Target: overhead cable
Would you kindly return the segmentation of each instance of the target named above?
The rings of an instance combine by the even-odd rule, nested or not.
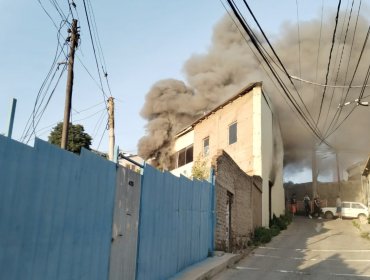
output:
[[[331,48],[329,54],[329,59],[327,67],[326,75],[325,80],[325,84],[328,84],[328,78],[330,67],[332,53],[335,42],[335,38],[338,22],[339,15],[341,3],[341,0],[339,0],[338,3],[337,12],[335,20],[335,25],[332,38]],[[320,105],[319,112],[316,123],[318,125],[320,118],[324,101],[326,91],[326,87],[324,87],[324,91],[323,91]]]
[[[321,140],[320,132],[309,122],[305,116],[305,114],[297,103],[293,96],[289,93],[289,89],[287,87],[281,79],[276,71],[268,60],[265,53],[262,51],[260,46],[255,38],[256,36],[248,25],[235,4],[233,0],[228,0],[229,5],[233,11],[235,15],[245,31],[246,31],[251,40],[251,41],[258,51],[264,60],[280,86],[283,90],[291,103],[297,111],[313,133]],[[286,70],[280,59],[277,57],[286,73],[289,78],[289,75]],[[266,42],[268,40],[265,34]],[[245,2],[246,6],[248,4]],[[270,43],[268,44],[272,47]],[[274,50],[272,51],[276,54]],[[261,32],[265,33],[262,30]]]
[[[323,87],[336,88],[341,88],[345,89],[352,88],[361,88],[365,85],[329,85],[313,82],[296,76],[290,75],[290,76],[293,80],[297,80],[305,83],[310,84],[317,86]],[[370,85],[366,84],[365,87],[369,87]]]

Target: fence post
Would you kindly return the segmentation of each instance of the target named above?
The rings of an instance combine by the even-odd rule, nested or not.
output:
[[[140,201],[138,220],[138,224],[137,243],[137,248],[136,261],[136,265],[135,280],[138,279],[139,260],[140,254],[139,256],[140,250],[139,252],[140,246],[140,234],[142,226],[141,223],[142,204],[143,191],[144,181],[145,168],[147,163],[145,161],[141,173],[141,184]]]
[[[211,189],[210,193],[211,197],[210,217],[211,229],[211,238],[209,248],[209,255],[212,256],[214,255],[214,250],[215,230],[216,219],[215,210],[215,175],[214,170],[212,167],[211,170],[210,175]]]
[[[12,138],[12,134],[14,122],[15,113],[16,107],[17,99],[14,98],[13,97],[10,111],[9,122],[7,136],[7,137]]]

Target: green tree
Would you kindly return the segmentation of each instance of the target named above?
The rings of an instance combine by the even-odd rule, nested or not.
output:
[[[84,127],[78,124],[74,125],[70,123],[69,127],[67,147],[67,150],[79,154],[82,147],[87,148],[85,149],[90,149],[91,141],[92,141],[92,137],[84,131]],[[59,122],[53,129],[48,138],[48,142],[55,145],[60,146],[61,142],[62,135],[63,123]]]
[[[199,155],[198,156],[192,167],[192,177],[199,180],[207,180],[209,177],[209,169],[205,160]]]

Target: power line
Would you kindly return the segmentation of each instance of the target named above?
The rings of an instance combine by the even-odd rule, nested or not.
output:
[[[313,122],[309,125],[313,127],[313,131],[314,129],[319,136],[320,132],[317,126],[314,122],[313,118],[309,111],[300,94],[298,90],[290,77],[290,76],[284,65],[279,57],[276,52],[266,35],[259,23],[253,12],[246,1],[247,0],[243,0],[243,1],[249,12],[253,18],[258,27],[273,53],[280,64],[284,71],[283,72],[285,73],[294,89],[297,95],[305,110],[305,113],[302,108],[300,108],[301,112],[305,115],[304,117],[306,120],[309,119]],[[248,26],[244,18],[235,4],[233,0],[232,1],[236,7],[236,8],[243,19],[246,26]],[[296,102],[293,96],[291,94],[291,98]],[[253,34],[253,30],[249,28],[251,33]],[[308,118],[306,115],[307,112]]]
[[[58,27],[56,23],[49,13],[44,6],[40,0],[37,0],[39,4],[43,10],[52,22],[56,29],[58,30]]]
[[[104,78],[105,77],[110,95],[112,95],[108,79],[108,74],[106,70],[106,64],[101,45],[94,13],[91,2],[83,0],[84,8],[94,55],[95,63],[99,78],[99,84],[95,79],[78,55],[77,57],[83,67],[90,77],[96,84],[102,93],[104,101],[99,104],[106,103],[107,96],[105,92],[102,80],[102,76],[99,64],[101,64]],[[32,135],[37,133],[36,129],[44,113],[55,90],[61,76],[59,78],[53,90],[48,97],[45,106],[43,104],[53,80],[57,70],[56,69],[53,75],[52,71],[56,64],[56,59],[55,59],[43,84],[36,98],[34,109],[30,117],[33,123],[28,122],[23,133],[22,138],[28,142],[31,139]],[[52,22],[54,26],[57,30],[58,44],[61,48],[61,52],[68,56],[64,50],[64,46],[60,43],[59,38],[62,38],[66,41],[60,30],[66,23],[71,24],[67,21],[70,16],[75,17],[72,7],[73,7],[78,17],[78,11],[74,2],[74,0],[68,0],[68,5],[69,13],[64,13],[63,10],[56,0],[49,0],[50,4],[54,7],[56,11],[62,19],[62,24],[58,27],[54,19],[46,9],[41,1],[38,0],[39,4]],[[102,116],[103,118],[106,108],[80,120],[84,120],[102,112]],[[95,47],[95,40],[97,44]],[[64,66],[62,73],[65,69]],[[32,127],[33,129],[31,134]]]
[[[32,123],[32,126],[34,126],[35,118],[37,115],[44,100],[53,80],[60,66],[56,67],[55,67],[59,58],[60,57],[62,52],[64,52],[63,45],[58,55],[59,43],[59,37],[55,55],[51,66],[39,90],[36,98],[34,104],[33,110],[30,116],[22,133],[21,138],[21,142],[23,139],[25,134],[28,134]],[[43,92],[44,92],[40,104],[39,101],[40,97],[42,93]],[[52,74],[53,68],[54,70],[54,74]],[[45,87],[46,85],[46,91],[45,89],[44,91]],[[28,124],[29,126],[27,130],[27,128]]]
[[[68,16],[65,15],[63,11],[59,5],[57,1],[53,0],[49,0],[49,1],[51,4],[56,10],[60,16],[62,20],[64,20],[68,21],[69,14]]]
[[[304,113],[295,99],[291,94],[289,90],[282,80],[281,78],[268,60],[265,54],[256,40],[256,36],[246,22],[241,13],[236,5],[233,0],[226,0],[243,28],[247,33],[251,41],[266,63],[275,78],[290,102],[294,107],[303,120],[314,134],[321,140],[320,132],[315,127],[307,118]],[[291,82],[294,88],[296,89],[293,82],[289,77],[289,75],[285,68],[280,59],[273,48],[267,37],[264,33],[253,13],[246,2],[244,1],[245,4],[256,22],[269,45],[280,64],[284,70],[285,73]],[[308,111],[302,99],[300,99],[307,111]]]
[[[78,113],[76,114],[79,114],[83,112],[87,111],[100,105],[104,103],[103,101],[101,102],[100,102],[85,109],[80,110],[76,111],[78,110],[74,110]]]
[[[365,84],[368,82],[370,73],[370,65],[369,65],[366,76],[364,82],[364,86],[361,90],[361,91],[359,95],[357,104],[360,105],[361,105],[361,100],[363,97],[363,96],[365,89]]]
[[[319,60],[320,52],[321,42],[322,32],[323,18],[324,4],[324,0],[322,0],[321,7],[321,17],[320,28],[319,35],[318,46],[316,62],[316,70],[315,81],[317,84],[318,80],[318,76]],[[319,100],[318,98],[315,98],[314,107],[317,107]],[[315,90],[315,95],[319,94],[318,93],[318,89]]]
[[[348,74],[349,66],[351,59],[353,48],[354,43],[356,34],[359,16],[359,12],[360,14],[362,0],[360,0],[357,15],[355,25],[353,33],[352,41],[350,50],[348,58],[348,60],[345,77],[344,83],[346,83]],[[334,127],[337,123],[342,112],[342,107],[340,107],[337,116],[332,120],[332,124],[329,125],[328,132],[333,124]],[[347,92],[344,98],[343,99],[344,93],[344,88],[342,91],[341,103],[343,104],[345,103],[349,93],[349,91],[347,91]]]
[[[352,78],[350,82],[350,86],[347,90],[346,96],[348,96],[348,94],[355,76],[357,72],[359,64],[360,64],[362,56],[364,52],[365,48],[366,47],[370,32],[370,25],[369,27],[364,41],[363,46],[361,50],[360,55],[357,62],[354,72],[352,76]],[[328,129],[325,134],[328,133],[329,129]],[[339,127],[335,129],[333,130],[336,131]],[[349,117],[347,116],[344,118],[346,119]],[[339,126],[343,123],[342,121]],[[331,132],[329,135],[330,135],[333,133]],[[339,119],[339,116],[336,118]],[[340,110],[342,110],[341,107]],[[351,110],[351,112],[350,115],[352,112]],[[366,84],[366,81],[365,82]]]
[[[92,137],[95,138],[97,136],[98,132],[99,131],[105,115],[106,116],[108,117],[109,116],[103,113],[105,112],[103,112],[98,119],[95,125],[92,133]]]
[[[287,98],[281,91],[281,90],[276,84],[276,83],[271,76],[263,64],[260,58],[253,49],[250,45],[250,43],[245,36],[245,35],[241,30],[239,26],[236,22],[234,18],[226,7],[224,3],[220,0],[220,2],[229,16],[232,21],[249,48],[252,52],[256,58],[258,60],[259,64],[265,72],[268,77],[276,89],[277,91],[282,97],[290,109],[293,113],[294,114],[296,114],[297,118],[301,123],[301,124],[309,130],[310,130],[310,127],[303,121],[301,117],[298,113],[292,106],[292,105]],[[274,64],[282,71],[283,71],[275,62]]]
[[[326,75],[325,82],[326,85],[328,82],[328,78],[331,60],[332,53],[335,42],[335,38],[338,22],[339,15],[341,3],[341,0],[339,0],[338,3],[337,12],[335,20],[335,25],[333,34],[332,39],[331,50],[330,48],[329,58]],[[324,99],[325,97],[326,87],[324,87],[324,92],[323,90],[318,117],[316,123],[318,125],[322,110]]]
[[[96,40],[97,44],[97,48],[101,64],[102,64],[103,72],[106,72],[106,63],[104,55],[102,48],[99,34],[95,18],[95,14],[90,0],[87,0],[87,4],[90,11],[90,17],[92,20],[92,25],[94,33],[94,36]]]
[[[96,52],[93,38],[91,29],[90,22],[88,14],[85,0],[83,0],[84,7],[86,18],[87,20],[90,37],[92,43],[93,53],[94,51],[94,56],[98,73],[100,84],[102,89],[103,89],[103,85],[102,83],[100,71],[98,62]],[[104,100],[108,97],[103,90],[103,96]]]
[[[343,55],[345,46],[346,46],[346,43],[348,32],[351,19],[352,12],[353,10],[354,0],[352,0],[351,10],[350,11],[347,26],[345,33],[344,40],[340,57],[340,59],[336,75],[334,85],[336,85],[338,80],[339,74],[340,69]],[[330,109],[334,95],[334,93],[335,89],[333,88],[329,105],[325,120],[323,127],[324,129],[329,115],[329,113]],[[328,130],[335,119],[338,112],[338,110],[337,110],[330,123],[328,127]],[[343,20],[342,30],[343,32],[343,28],[345,21],[345,20]],[[347,6],[346,13],[347,14],[348,7],[348,3],[347,1]],[[345,17],[344,19],[346,18],[346,14]],[[338,47],[339,49],[339,44]]]
[[[90,11],[92,21],[92,25],[94,33],[94,36],[96,40],[97,44],[97,48],[104,77],[106,81],[107,86],[110,96],[112,96],[112,94],[109,82],[107,68],[105,59],[103,51],[99,34],[98,29],[95,18],[95,14],[90,0],[87,0],[87,3]]]
[[[365,85],[331,85],[327,85],[319,83],[316,83],[302,78],[291,75],[290,76],[293,80],[297,80],[302,82],[316,86],[324,87],[335,88],[341,88],[345,89],[352,88],[361,88]],[[368,84],[366,84],[365,87],[369,87],[370,85]]]
[[[298,39],[298,45],[299,51],[298,55],[299,59],[299,75],[302,76],[301,69],[301,44],[300,35],[299,14],[298,0],[296,0],[296,6],[297,22]]]
[[[62,122],[62,120],[59,121],[41,128],[36,131],[37,134],[41,135],[48,131],[47,129],[48,129],[56,125],[60,122]],[[97,111],[85,117],[78,119],[74,120],[74,122],[77,122],[91,118],[96,115],[106,110],[105,106],[104,108]],[[71,116],[75,116],[87,111],[100,105],[104,103],[102,102],[100,102],[100,103],[79,111],[75,111],[77,112],[73,114],[71,114]],[[46,130],[46,131],[41,133],[39,132],[43,131]]]
[[[42,117],[45,112],[48,105],[57,87],[62,76],[66,69],[66,65],[65,64],[59,76],[53,89],[49,95],[48,99],[42,110],[37,116],[37,120],[35,125],[33,125],[33,129],[32,133],[29,134],[28,140],[26,140],[26,145],[29,142],[33,134],[34,135],[36,136],[36,132],[35,129],[39,123]],[[24,138],[25,138],[28,136],[26,135]]]
[[[104,101],[106,98],[106,94],[105,94],[102,82],[99,84],[90,72],[79,56],[80,55],[76,54],[77,58],[83,67],[83,69],[87,72],[90,77],[95,83],[102,93],[103,95]],[[52,22],[54,26],[57,30],[59,35],[62,39],[66,40],[66,39],[60,32],[61,27],[58,27],[54,20],[48,12],[43,5],[40,0],[38,0],[39,3],[42,8]],[[77,15],[78,17],[78,12],[76,8],[75,7]],[[110,89],[109,84],[108,84],[109,90],[111,93]],[[100,77],[100,72],[99,74],[99,79]],[[60,42],[59,45],[61,46]],[[65,53],[64,53],[65,55],[67,54]],[[108,83],[108,81],[106,82]]]
[[[108,122],[108,121],[107,119],[106,127],[103,131],[103,132],[98,145],[97,149],[98,151],[101,144],[103,138],[107,130]]]

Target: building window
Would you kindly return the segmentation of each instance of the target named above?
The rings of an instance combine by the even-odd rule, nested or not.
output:
[[[229,126],[229,145],[233,144],[233,143],[237,142],[237,122],[235,122]]]
[[[189,163],[193,161],[193,145],[191,145],[183,149],[178,152],[177,152],[176,156],[177,160],[177,168]]]
[[[209,154],[209,137],[207,137],[203,139],[203,156],[208,156]]]
[[[185,164],[189,163],[193,161],[193,147],[192,145],[186,148],[186,153]]]
[[[186,155],[186,149],[183,149],[179,151],[178,154],[178,162],[177,167],[179,167],[185,165]]]

